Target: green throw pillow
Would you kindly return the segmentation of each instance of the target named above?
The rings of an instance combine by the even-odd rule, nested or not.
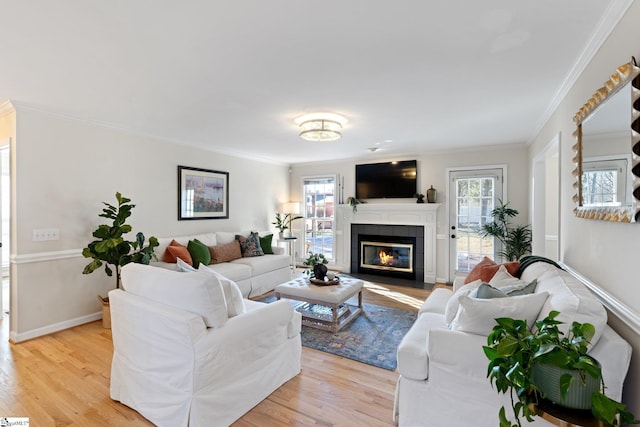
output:
[[[269,235],[261,236],[259,237],[260,243],[260,245],[265,255],[266,254],[273,254],[272,242],[273,234],[267,234]]]
[[[196,268],[201,264],[208,265],[211,263],[211,254],[208,247],[197,239],[195,239],[188,242],[187,248],[192,258],[193,262],[193,267]]]

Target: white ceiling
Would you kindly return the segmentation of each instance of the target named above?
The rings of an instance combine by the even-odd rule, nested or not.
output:
[[[562,93],[588,55],[617,22],[631,0],[457,0],[445,1],[405,0],[327,0],[320,2],[301,0],[162,0],[32,0],[28,1],[0,0],[0,103],[10,99],[19,108],[35,108],[226,153],[285,163],[294,163],[345,158],[399,158],[425,152],[490,145],[526,143],[532,139]],[[314,143],[301,140],[293,120],[302,113],[328,111],[342,114],[349,119],[340,142]],[[381,148],[375,155],[367,150],[373,146]]]

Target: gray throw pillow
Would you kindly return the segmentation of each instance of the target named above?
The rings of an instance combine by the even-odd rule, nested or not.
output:
[[[515,296],[525,295],[534,293],[537,283],[537,279],[535,279],[525,285],[509,286],[498,289],[486,283],[482,283],[478,288],[475,297],[481,299],[486,299],[501,298]]]

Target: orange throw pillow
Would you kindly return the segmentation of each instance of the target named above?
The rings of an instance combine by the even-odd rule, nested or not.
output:
[[[481,270],[486,266],[498,266],[495,262],[489,258],[485,256],[482,261],[475,266],[468,274],[464,282],[465,284],[470,283],[476,280],[481,279]],[[497,272],[497,267],[496,270]]]
[[[478,264],[472,270],[465,279],[465,284],[466,284],[479,279],[486,283],[490,281],[499,269],[500,265],[495,263],[495,262],[487,257],[483,257],[485,258]],[[518,260],[517,261],[509,262],[503,264],[510,275],[515,277],[520,264]]]
[[[228,262],[237,259],[242,258],[242,255],[239,240],[235,240],[231,243],[214,246],[210,246],[209,249],[211,256],[211,264],[215,264],[219,263]]]
[[[185,262],[192,266],[193,266],[193,261],[191,256],[186,246],[182,245],[173,239],[167,247],[163,256],[163,261],[169,263],[176,263],[178,258],[182,259]]]

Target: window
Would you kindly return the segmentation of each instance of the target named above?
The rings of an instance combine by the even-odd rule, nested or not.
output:
[[[304,210],[304,235],[305,249],[304,258],[306,258],[309,252],[324,254],[329,261],[333,261],[334,225],[334,214],[335,176],[325,176],[323,177],[313,177],[303,178]]]
[[[583,163],[582,186],[582,203],[584,206],[597,205],[604,205],[619,206],[625,203],[627,166],[628,162],[626,159],[613,159],[607,160],[589,159],[585,159]]]

